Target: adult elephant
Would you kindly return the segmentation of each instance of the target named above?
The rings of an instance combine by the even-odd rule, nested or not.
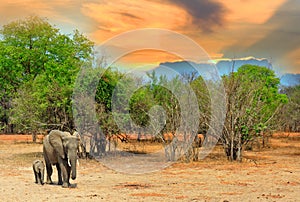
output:
[[[43,139],[43,152],[46,165],[47,175],[47,183],[52,184],[51,176],[53,171],[52,165],[56,165],[58,173],[58,184],[65,188],[70,186],[69,180],[72,173],[71,179],[76,179],[76,171],[77,153],[79,142],[78,137],[70,135],[70,133],[57,130],[53,130]]]

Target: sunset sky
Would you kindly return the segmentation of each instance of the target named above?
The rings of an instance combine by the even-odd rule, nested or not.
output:
[[[72,30],[77,29],[93,41],[99,44],[121,33],[140,28],[159,28],[168,29],[186,35],[198,43],[209,55],[212,59],[231,58],[240,58],[250,56],[269,59],[279,72],[300,73],[300,0],[268,0],[264,1],[258,0],[143,0],[136,1],[110,0],[56,0],[52,1],[40,0],[12,0],[0,2],[0,26],[6,24],[13,20],[20,19],[30,15],[36,15],[46,18],[64,33],[72,33]],[[136,63],[156,63],[160,62],[178,60],[175,56],[160,52],[140,51],[123,58],[123,62]]]

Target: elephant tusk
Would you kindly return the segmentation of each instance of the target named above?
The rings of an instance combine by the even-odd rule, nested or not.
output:
[[[68,157],[68,165],[71,167],[70,159]]]
[[[77,166],[79,166],[79,160],[77,158]]]

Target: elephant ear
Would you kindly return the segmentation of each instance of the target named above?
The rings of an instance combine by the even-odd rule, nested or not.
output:
[[[49,141],[51,145],[57,153],[62,159],[65,159],[65,154],[63,145],[63,141],[62,140],[66,134],[64,134],[64,132],[57,130],[52,130],[49,134]]]

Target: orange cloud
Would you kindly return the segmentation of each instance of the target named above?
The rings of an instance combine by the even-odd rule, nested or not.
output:
[[[82,10],[83,14],[95,20],[98,24],[97,31],[91,34],[92,38],[99,42],[107,39],[115,35],[129,30],[141,28],[163,28],[168,29],[177,30],[181,28],[186,25],[189,21],[189,17],[185,10],[178,7],[174,5],[167,4],[163,4],[158,2],[151,2],[147,0],[135,1],[125,1],[119,0],[111,1],[107,0],[107,1],[100,3],[84,3]]]
[[[241,0],[217,1],[228,9],[226,20],[227,22],[225,27],[219,29],[212,33],[203,33],[199,27],[193,22],[193,18],[187,10],[172,1],[163,2],[159,0],[155,1],[142,0],[138,2],[132,1],[123,1],[119,0],[111,1],[106,0],[101,3],[84,3],[81,10],[84,15],[88,16],[96,21],[98,25],[97,29],[89,35],[93,40],[99,43],[116,35],[129,30],[140,28],[152,27],[170,29],[185,34],[195,40],[201,46],[205,49],[212,58],[217,58],[223,56],[222,49],[238,41],[243,41],[240,47],[247,47],[264,37],[270,31],[271,27],[266,27],[257,32],[253,32],[256,26],[265,22],[273,15],[277,8],[285,2],[285,0],[274,0],[270,6],[270,2],[262,2],[258,0],[239,1]],[[135,55],[131,62],[142,61]],[[140,58],[143,55],[144,60],[148,61],[146,54],[140,54]],[[155,57],[151,54],[154,59],[160,56]],[[180,48],[184,47],[183,44]]]
[[[0,4],[1,19],[2,23],[7,23],[12,20],[21,19],[26,17],[29,15],[36,15],[44,17],[58,18],[61,20],[65,20],[68,19],[64,16],[59,14],[56,10],[57,6],[66,6],[68,2],[63,1],[66,4],[63,4],[59,1],[49,1],[51,2],[36,0],[23,0],[21,1],[15,0],[13,1],[1,1]]]
[[[288,0],[275,0],[270,3],[269,1],[249,0],[245,1],[237,0],[229,0],[223,3],[229,11],[227,17],[228,22],[226,29],[222,30],[222,34],[218,35],[225,41],[230,42],[226,44],[223,43],[224,46],[230,46],[230,44],[239,43],[239,48],[232,51],[238,51],[250,46],[263,38],[276,27],[274,24],[265,24],[274,14],[280,6],[281,6]]]
[[[0,8],[1,15],[0,20],[1,25],[6,24],[10,21],[30,15],[36,15],[48,18],[51,24],[55,24],[59,28],[68,33],[75,29],[78,29],[89,37],[89,38],[97,43],[101,43],[106,40],[119,34],[130,30],[142,28],[161,28],[173,30],[186,35],[194,40],[207,51],[211,58],[216,59],[219,57],[223,57],[223,53],[228,56],[225,50],[238,52],[254,45],[273,32],[278,23],[267,23],[277,11],[281,7],[286,4],[287,0],[275,0],[271,2],[258,0],[209,0],[205,3],[195,0],[192,2],[188,2],[177,0],[151,0],[129,1],[115,0],[87,1],[72,0],[60,1],[56,0],[52,1],[30,0],[13,0],[9,1],[0,1]],[[153,64],[163,60],[178,60],[174,56],[160,52],[143,51],[141,52],[132,54],[123,59],[127,63],[139,63],[143,61]],[[290,53],[286,50],[284,50],[287,60],[291,60],[294,66],[299,64],[298,49]],[[210,23],[216,23],[217,26],[212,26],[213,32],[203,32],[203,26],[210,28]],[[169,44],[190,52],[189,48],[182,44]],[[210,19],[208,11],[220,12],[217,22],[213,12]],[[165,43],[171,43],[166,36],[164,39]],[[294,9],[299,9],[294,6]]]
[[[147,69],[145,70],[151,69],[154,67],[158,66],[160,62],[165,61],[180,61],[183,59],[179,57],[170,53],[164,51],[154,50],[139,50],[141,51],[136,51],[126,55],[121,58],[115,62],[112,66],[113,66],[131,69],[132,67],[142,69]]]
[[[61,29],[65,32],[70,33],[74,30],[77,29],[84,31],[89,30],[89,27],[94,25],[91,23],[87,25],[87,20],[85,16],[80,13],[81,1],[77,0],[67,0],[63,1],[55,0],[51,1],[31,0],[11,0],[9,1],[0,1],[0,14],[1,12],[0,21],[0,25],[3,25],[15,20],[23,19],[31,15],[35,15],[43,18],[47,18],[51,24]]]
[[[288,66],[283,68],[290,70],[289,71],[289,72],[296,73],[300,73],[300,48],[296,48],[298,49],[292,51],[286,56],[285,61],[289,61],[290,64],[286,65]],[[292,68],[293,67],[295,68]]]
[[[227,1],[222,1],[229,11],[229,13],[227,17],[230,22],[240,22],[247,23],[262,24],[266,22],[282,4],[286,2],[288,0],[275,0],[269,1],[253,0],[225,0]]]
[[[12,20],[17,20],[15,19],[23,18],[29,15],[37,14],[41,14],[48,15],[53,14],[50,10],[49,4],[48,6],[47,3],[38,1],[36,0],[25,0],[23,1],[8,1],[10,2],[5,1],[1,1],[0,3],[1,23],[7,23]]]

